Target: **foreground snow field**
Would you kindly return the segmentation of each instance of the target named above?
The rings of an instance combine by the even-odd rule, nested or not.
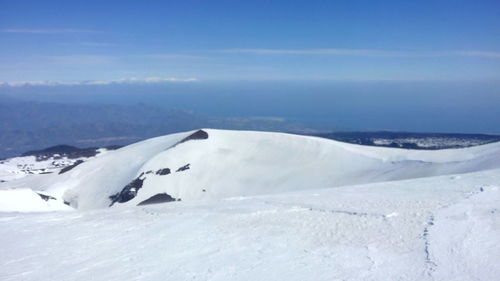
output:
[[[2,184],[0,194],[0,234],[3,244],[0,253],[0,280],[496,280],[500,274],[500,202],[500,144],[492,144],[464,149],[433,151],[416,151],[358,146],[320,139],[282,134],[207,130],[208,137],[179,142],[194,133],[190,132],[151,139],[92,159],[64,174],[34,175]],[[144,183],[132,199],[109,207],[109,197],[137,178]],[[162,192],[183,200],[164,204],[136,206],[141,201]],[[56,198],[36,202],[37,192]],[[71,210],[31,213],[25,211],[59,210]],[[170,168],[170,174],[157,170]],[[69,203],[78,210],[66,206],[62,201]],[[178,169],[190,163],[189,169]]]

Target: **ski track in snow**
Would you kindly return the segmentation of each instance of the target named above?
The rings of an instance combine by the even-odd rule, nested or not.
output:
[[[500,274],[500,269],[497,264],[500,259],[500,216],[494,211],[499,207],[498,199],[500,195],[498,186],[482,186],[479,191],[473,192],[455,204],[451,204],[437,211],[435,219],[436,223],[429,232],[429,248],[431,255],[435,261],[432,274],[438,280],[496,280]]]
[[[447,271],[456,259],[448,255],[461,253],[460,240],[446,242],[448,232],[456,229],[440,225],[449,223],[449,210],[464,212],[460,205],[479,204],[486,200],[498,208],[498,204],[490,198],[498,198],[499,191],[492,187],[485,187],[486,192],[477,192],[479,186],[487,186],[478,180],[484,177],[473,174],[463,176],[462,187],[456,188],[450,177],[375,184],[295,193],[270,196],[258,196],[236,200],[225,200],[198,202],[179,202],[156,206],[75,212],[59,212],[35,214],[3,213],[0,217],[0,233],[4,243],[0,258],[0,280],[263,280],[453,280],[494,280],[478,276],[471,277],[461,272],[463,278]],[[497,180],[498,169],[485,174]],[[428,243],[420,235],[428,229]],[[490,253],[489,262],[494,262],[495,252]],[[429,225],[429,214],[435,217]],[[428,260],[434,264],[430,270]]]

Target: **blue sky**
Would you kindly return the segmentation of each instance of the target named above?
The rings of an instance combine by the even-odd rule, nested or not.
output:
[[[97,84],[116,83],[163,82],[225,80],[362,80],[473,81],[498,80],[500,76],[500,1],[372,1],[127,1],[27,1],[0,0],[0,81],[14,84],[20,81],[39,81],[34,83],[86,83]]]

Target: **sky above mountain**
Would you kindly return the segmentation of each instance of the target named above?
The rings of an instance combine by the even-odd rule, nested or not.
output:
[[[0,95],[18,99],[57,102],[91,102],[117,104],[143,103],[223,117],[274,117],[325,125],[330,128],[373,129],[437,132],[499,133],[500,106],[500,1],[429,0],[415,1],[191,1],[0,1]]]
[[[11,1],[2,0],[0,4],[0,81],[14,86],[25,80],[40,84],[80,84],[191,82],[197,80],[448,80],[454,81],[473,80],[496,80],[500,75],[500,3],[496,1],[237,1]]]

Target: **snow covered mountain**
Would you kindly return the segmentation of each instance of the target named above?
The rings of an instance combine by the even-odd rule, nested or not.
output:
[[[285,134],[242,131],[200,130],[151,139],[111,152],[81,164],[67,172],[36,179],[34,183],[26,183],[28,187],[41,193],[63,201],[74,208],[83,209],[103,208],[118,205],[134,205],[182,200],[187,201],[265,194],[396,180],[478,171],[500,167],[500,147],[498,143],[461,150],[421,151],[380,148],[355,145],[317,138]]]
[[[500,257],[500,222],[498,197],[500,193],[500,142],[468,148],[425,151],[354,145],[321,138],[274,133],[204,129],[155,138],[97,155],[63,173],[33,174],[0,184],[0,235],[7,245],[0,255],[2,280],[70,279],[75,280],[183,280],[190,279],[213,280],[494,280],[500,273],[496,263]],[[52,210],[71,211],[34,214],[13,213]]]

